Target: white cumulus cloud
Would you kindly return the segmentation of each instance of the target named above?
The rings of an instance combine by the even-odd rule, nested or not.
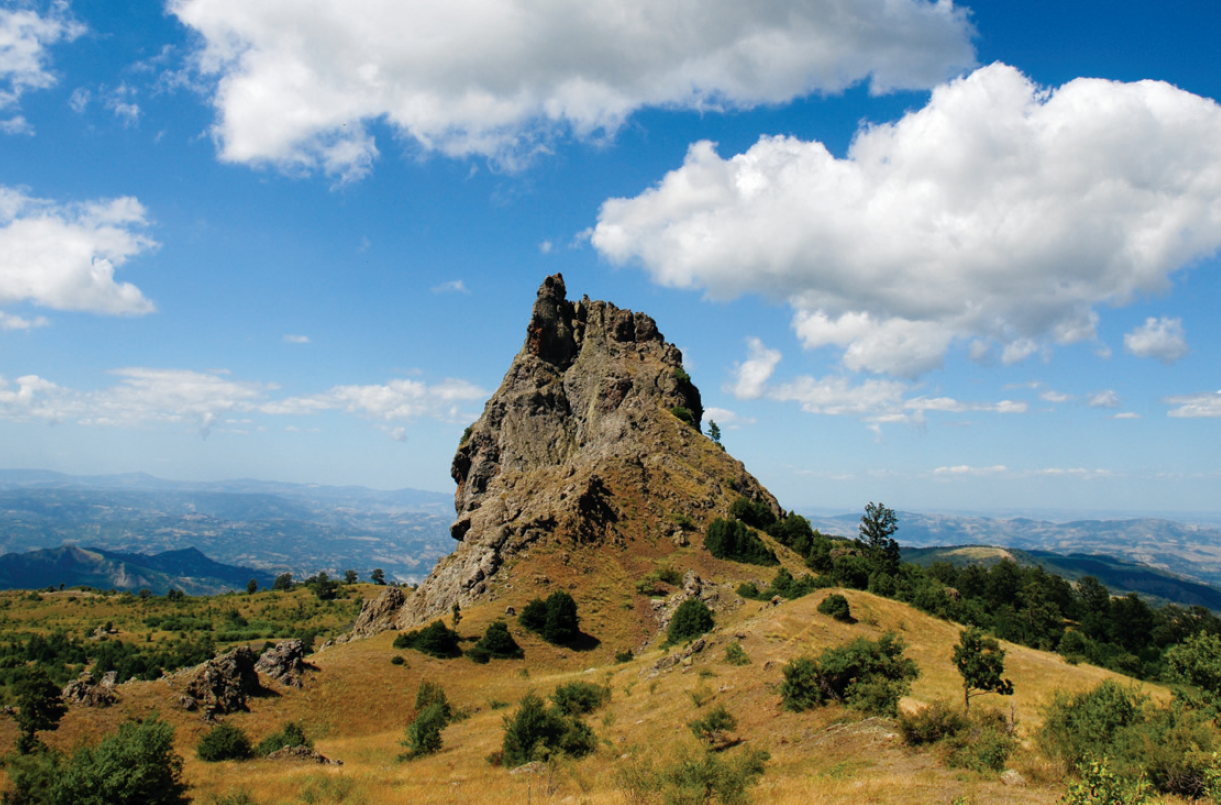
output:
[[[154,304],[133,284],[115,281],[114,272],[131,258],[155,248],[157,244],[140,231],[148,224],[146,210],[135,198],[127,197],[66,204],[31,197],[18,189],[0,186],[0,305],[26,301],[43,307],[116,315],[140,315],[154,311]]]
[[[72,19],[66,2],[52,2],[44,13],[29,7],[0,8],[0,114],[8,113],[19,104],[20,98],[25,92],[51,86],[57,81],[49,66],[48,47],[60,41],[71,41],[85,32],[84,26]],[[2,130],[9,132],[26,131],[28,126],[22,117],[18,116],[11,119],[22,122],[20,127],[0,126]]]
[[[1142,326],[1124,335],[1124,346],[1128,352],[1139,357],[1152,357],[1167,365],[1173,364],[1186,355],[1188,351],[1181,319],[1155,318],[1149,317]]]
[[[1163,83],[1077,79],[1055,89],[1040,88],[1011,66],[994,64],[935,88],[927,105],[890,124],[862,127],[844,158],[834,157],[822,143],[781,136],[764,137],[744,153],[722,159],[712,142],[693,143],[683,164],[637,197],[605,200],[590,240],[613,263],[639,262],[657,282],[671,287],[701,288],[717,299],[755,292],[786,301],[794,311],[793,326],[808,347],[838,347],[846,368],[913,377],[940,365],[945,352],[958,342],[980,361],[996,346],[1007,365],[1062,344],[1095,339],[1099,307],[1126,304],[1139,295],[1167,291],[1175,271],[1221,247],[1221,105]]]
[[[421,148],[454,156],[485,155],[510,166],[547,147],[557,136],[609,137],[640,107],[719,109],[779,103],[815,92],[834,92],[867,80],[873,92],[929,87],[975,64],[967,12],[947,0],[780,0],[748,4],[733,0],[591,0],[581,3],[539,3],[526,0],[423,0],[411,4],[386,0],[169,0],[169,10],[202,37],[197,69],[214,80],[215,135],[223,160],[358,177],[366,173],[379,151],[365,124],[382,120]]]

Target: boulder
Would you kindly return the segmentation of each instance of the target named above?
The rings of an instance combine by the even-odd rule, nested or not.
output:
[[[284,747],[267,755],[267,760],[278,761],[291,761],[311,763],[326,765],[342,765],[342,761],[331,759],[305,745],[301,745],[293,747]]]
[[[273,647],[266,650],[259,658],[255,666],[255,670],[284,685],[301,688],[303,672],[309,668],[304,659],[306,654],[303,642],[298,639],[279,642]]]
[[[117,679],[117,671],[108,671],[99,682],[92,673],[86,671],[81,673],[78,679],[69,682],[62,691],[62,696],[65,702],[71,706],[94,707],[109,706],[118,700],[115,690]]]
[[[205,718],[247,709],[247,697],[262,690],[255,667],[256,661],[254,654],[247,646],[239,646],[231,651],[205,663],[197,668],[185,689],[185,696],[179,700],[185,709],[193,710],[197,707],[203,708]],[[193,706],[187,706],[188,699],[194,702]]]

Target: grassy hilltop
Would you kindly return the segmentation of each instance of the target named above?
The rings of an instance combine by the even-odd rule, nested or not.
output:
[[[720,614],[703,650],[656,673],[657,662],[684,649],[649,649],[625,663],[614,656],[639,639],[623,603],[649,601],[629,587],[615,593],[592,585],[589,596],[576,589],[583,627],[600,641],[591,651],[552,646],[507,619],[526,659],[476,664],[465,658],[443,660],[393,648],[394,632],[329,647],[309,659],[316,668],[301,691],[268,684],[274,695],[253,699],[249,711],[224,717],[256,743],[291,721],[299,723],[323,755],[344,761],[342,766],[322,767],[260,759],[205,764],[194,753],[210,726],[174,705],[177,681],[133,681],[120,687],[120,703],[110,708],[70,710],[57,731],[41,734],[47,745],[66,750],[116,730],[125,720],[157,714],[175,727],[175,748],[185,759],[184,777],[196,802],[484,803],[557,802],[617,803],[632,800],[631,776],[643,765],[672,763],[699,752],[687,724],[722,704],[736,719],[741,746],[723,754],[761,748],[771,756],[752,798],[771,803],[1057,802],[1063,793],[1062,769],[1038,752],[1037,737],[1043,711],[1057,692],[1083,692],[1117,675],[1085,665],[1071,665],[1057,655],[1007,643],[1005,669],[1017,687],[1014,697],[986,696],[974,706],[1012,707],[1021,744],[1008,763],[1027,780],[1023,786],[1006,786],[996,774],[949,769],[937,751],[906,747],[892,718],[870,718],[837,704],[797,714],[783,710],[778,690],[787,661],[862,637],[875,639],[887,631],[899,634],[922,673],[900,706],[907,713],[937,699],[959,702],[963,689],[950,657],[961,628],[863,590],[826,589],[783,604],[749,601]],[[574,680],[610,687],[611,701],[588,718],[598,741],[596,752],[582,760],[560,759],[536,773],[512,774],[486,760],[502,746],[503,722],[530,690],[545,695]],[[114,621],[123,640],[132,636],[143,607],[158,611],[167,604],[57,593],[37,602],[10,593],[3,608],[5,629],[84,632],[101,618]],[[440,753],[409,762],[399,760],[417,689],[424,681],[439,682],[462,719],[445,729]],[[188,599],[177,606],[182,616],[203,618],[223,610],[292,614],[321,604],[308,591]],[[468,648],[511,602],[518,607],[549,586],[538,581],[463,611],[458,629]],[[817,612],[821,600],[834,593],[846,596],[856,622],[841,622]],[[314,623],[334,629],[355,601],[340,601]],[[755,568],[733,565],[708,581],[734,583],[755,575]],[[17,728],[8,719],[0,723],[0,748],[14,746]],[[728,645],[739,644],[751,662],[736,666],[725,659]],[[1141,685],[1157,702],[1169,699],[1165,688]],[[377,588],[360,584],[349,591],[371,595]]]

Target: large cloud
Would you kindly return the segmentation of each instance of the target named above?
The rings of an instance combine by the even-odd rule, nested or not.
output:
[[[43,15],[31,8],[0,8],[0,114],[16,107],[22,94],[29,90],[49,87],[55,83],[55,77],[49,69],[47,47],[61,40],[69,41],[81,35],[86,29],[69,16],[65,2],[54,2]],[[17,117],[5,122],[9,125],[0,125],[0,129],[12,131],[25,130],[27,125],[23,118]]]
[[[833,157],[821,143],[766,136],[745,153],[723,160],[709,141],[692,144],[684,164],[638,197],[605,201],[591,239],[596,248],[613,263],[637,261],[661,284],[702,289],[722,299],[753,291],[784,299],[794,308],[794,326],[807,347],[839,347],[846,368],[911,377],[938,366],[953,343],[970,341],[974,358],[999,349],[1004,362],[1015,362],[1052,345],[1096,338],[1097,308],[1169,289],[1172,273],[1221,246],[1221,108],[1215,102],[1151,80],[1131,84],[1081,78],[1052,91],[1038,87],[1013,68],[997,63],[935,89],[927,105],[894,123],[860,130],[845,159]]]
[[[146,211],[135,198],[126,197],[63,205],[29,196],[19,190],[0,186],[0,304],[27,302],[50,308],[118,315],[141,315],[155,310],[153,305],[134,284],[114,282],[114,271],[129,259],[158,245],[139,231],[147,224]]]
[[[215,131],[226,160],[359,176],[378,153],[364,123],[381,118],[420,146],[453,155],[481,154],[510,162],[546,145],[556,135],[570,132],[580,137],[612,135],[634,110],[646,106],[690,108],[741,107],[783,102],[813,92],[833,92],[869,79],[873,91],[930,87],[974,63],[966,13],[946,0],[770,0],[751,4],[730,0],[591,0],[579,3],[539,3],[526,0],[428,0],[408,4],[391,0],[170,0],[170,10],[203,37],[200,69],[219,78],[214,101],[220,116]]]

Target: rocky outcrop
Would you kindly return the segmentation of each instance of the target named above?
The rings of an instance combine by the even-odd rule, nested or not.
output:
[[[260,656],[255,666],[255,670],[286,686],[299,688],[303,686],[302,679],[304,672],[310,668],[304,660],[306,654],[304,644],[300,639],[283,641],[268,649]]]
[[[267,755],[267,759],[273,761],[290,761],[310,763],[325,765],[343,765],[342,761],[328,758],[310,747],[303,745],[292,747],[283,747]]]
[[[231,651],[205,663],[197,669],[185,689],[185,695],[178,701],[187,710],[203,709],[205,718],[247,709],[247,697],[262,690],[255,667],[256,661],[253,652],[246,646],[239,646]]]
[[[363,601],[360,613],[350,633],[353,638],[366,637],[395,628],[395,620],[405,601],[405,595],[401,589],[393,585],[384,589],[377,599]]]
[[[547,277],[537,294],[524,343],[497,390],[463,440],[452,462],[456,515],[450,534],[461,543],[452,555],[442,560],[413,596],[396,605],[391,589],[364,609],[356,629],[364,636],[388,628],[410,628],[489,595],[504,566],[536,546],[556,544],[572,555],[574,568],[589,551],[630,553],[631,545],[663,538],[670,546],[678,515],[700,528],[742,494],[780,510],[773,498],[740,464],[698,430],[703,414],[700,394],[683,368],[681,351],[665,340],[652,317],[600,301],[569,302],[562,275]]]
[[[73,706],[92,707],[108,706],[116,702],[118,697],[115,691],[117,680],[117,671],[108,671],[99,682],[92,673],[86,671],[81,673],[78,679],[69,682],[62,691],[62,698],[68,704]]]

